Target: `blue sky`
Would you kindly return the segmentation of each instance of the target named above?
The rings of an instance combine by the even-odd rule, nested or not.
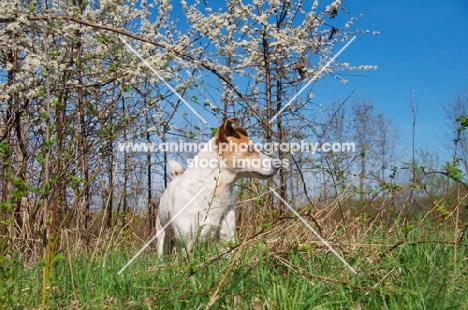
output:
[[[347,97],[356,88],[355,98],[368,98],[376,108],[393,121],[394,125],[401,133],[403,147],[409,152],[411,141],[411,115],[409,107],[409,98],[413,95],[413,102],[418,108],[416,130],[416,148],[437,152],[441,155],[451,154],[452,150],[443,150],[445,142],[455,137],[447,134],[445,116],[443,107],[450,99],[468,88],[468,22],[468,1],[462,0],[440,1],[405,0],[387,1],[350,1],[343,1],[343,6],[350,12],[342,17],[347,18],[367,9],[366,13],[354,24],[353,29],[380,31],[380,36],[370,36],[360,35],[340,56],[339,60],[355,65],[363,64],[376,65],[380,68],[375,71],[361,71],[366,77],[349,77],[347,85],[340,84],[339,80],[329,77],[322,78],[314,87],[317,101],[325,104],[332,99],[340,101]],[[330,23],[337,27],[341,26],[338,20]],[[341,46],[336,45],[337,52]]]
[[[416,134],[415,143],[416,149],[436,152],[447,161],[454,150],[445,148],[455,136],[446,129],[447,123],[444,107],[451,98],[460,94],[468,88],[468,30],[468,0],[431,1],[417,0],[384,0],[378,1],[344,0],[342,6],[350,13],[339,12],[337,17],[327,23],[341,29],[349,19],[365,11],[349,30],[363,30],[378,31],[380,36],[358,35],[356,39],[337,59],[341,62],[347,62],[351,65],[377,65],[379,70],[346,72],[342,74],[353,74],[357,76],[344,76],[349,81],[346,85],[331,76],[325,76],[313,85],[314,102],[327,106],[333,100],[341,102],[355,89],[355,93],[352,99],[369,99],[374,105],[377,112],[381,112],[392,121],[401,136],[401,147],[409,157],[411,146],[412,120],[409,106],[410,96],[417,107]],[[346,43],[338,43],[334,48],[335,54]],[[320,7],[326,6],[332,0],[321,0]],[[312,0],[304,0],[304,7],[310,7]],[[217,121],[202,113],[210,123]],[[177,0],[174,4],[176,10],[181,9]],[[209,5],[215,5],[212,0]]]

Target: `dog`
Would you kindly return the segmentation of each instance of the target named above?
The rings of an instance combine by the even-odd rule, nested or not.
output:
[[[235,243],[236,219],[233,199],[234,185],[241,178],[250,178],[267,179],[276,175],[279,167],[278,162],[256,150],[245,129],[240,126],[232,126],[239,123],[239,119],[233,118],[225,121],[220,127],[217,133],[193,159],[188,168],[184,171],[181,165],[173,160],[168,162],[172,179],[161,197],[156,221],[158,257],[172,253],[173,247],[180,248],[188,255],[195,243],[211,240],[218,240],[226,244],[231,244]]]

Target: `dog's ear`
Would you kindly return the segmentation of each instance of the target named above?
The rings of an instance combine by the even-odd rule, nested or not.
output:
[[[243,127],[237,126],[232,127],[233,123],[237,124],[241,121],[237,118],[233,118],[229,119],[226,119],[225,121],[220,127],[218,131],[216,143],[218,144],[222,142],[227,142],[227,138],[229,137],[233,137],[239,139],[240,137],[239,133],[240,134],[247,136],[247,133]]]
[[[232,129],[232,124],[234,123],[238,123],[240,122],[238,118],[233,118],[229,119],[226,119],[222,125],[220,127],[218,131],[218,136],[217,141],[218,143],[223,142],[227,142],[227,137],[233,136],[237,135],[233,127]]]

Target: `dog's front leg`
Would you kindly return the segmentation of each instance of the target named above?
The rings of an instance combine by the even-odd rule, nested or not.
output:
[[[233,206],[228,209],[228,210],[221,219],[219,230],[219,238],[220,240],[223,244],[231,246],[235,244],[236,221],[236,220],[234,208]]]
[[[157,237],[156,236],[157,242],[157,250],[159,259],[163,259],[162,258],[164,254],[164,249],[165,245],[164,242],[166,238],[165,237],[165,233],[160,223],[159,214],[156,219],[156,224],[155,222]]]

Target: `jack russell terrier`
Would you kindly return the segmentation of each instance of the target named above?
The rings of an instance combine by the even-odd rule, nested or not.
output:
[[[239,126],[231,126],[235,123],[239,123],[239,119],[235,118],[225,120],[216,134],[193,160],[185,171],[179,163],[171,160],[169,164],[172,180],[161,197],[156,222],[158,249],[158,254],[160,258],[165,254],[170,254],[174,246],[185,249],[186,253],[190,252],[195,243],[218,238],[221,242],[234,243],[236,224],[233,196],[234,183],[241,178],[250,178],[267,179],[273,177],[277,172],[279,167],[278,160],[274,160],[256,150],[245,129]]]

